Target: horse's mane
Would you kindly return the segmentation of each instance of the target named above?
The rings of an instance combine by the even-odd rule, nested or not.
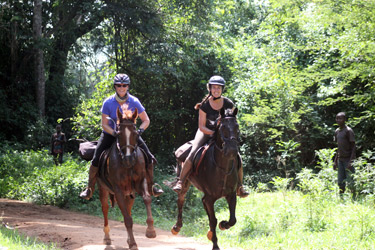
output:
[[[234,114],[234,110],[232,109],[226,109],[224,115],[224,117],[236,117],[236,114]]]
[[[133,116],[132,118],[133,113],[129,108],[128,110],[128,105],[125,104],[121,106],[122,112],[122,118],[125,119],[129,120],[133,120]],[[133,122],[135,122],[134,120]]]

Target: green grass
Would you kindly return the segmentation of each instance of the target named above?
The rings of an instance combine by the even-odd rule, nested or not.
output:
[[[223,231],[217,229],[219,242],[219,246],[246,249],[375,249],[375,213],[372,203],[362,202],[353,202],[349,197],[326,199],[315,199],[311,205],[311,196],[305,196],[299,192],[252,193],[248,198],[239,199],[236,211],[237,217],[237,224],[229,230]],[[182,234],[206,241],[205,237],[208,229],[208,218],[206,217],[196,218],[191,223],[187,219],[181,233]],[[229,219],[229,210],[221,209],[216,215],[219,221]],[[216,206],[220,208],[224,205],[224,201],[220,200]]]
[[[251,192],[250,196],[244,199],[238,198],[236,211],[237,219],[236,225],[228,230],[222,231],[217,227],[220,248],[255,249],[352,249],[375,249],[375,211],[373,207],[373,202],[364,200],[353,201],[347,193],[341,198],[335,195],[334,191],[323,197],[316,197],[295,191],[276,191],[278,192],[259,193]],[[192,237],[201,242],[211,244],[206,237],[208,229],[208,218],[201,203],[193,207],[185,207],[183,216],[184,220],[184,225],[181,230],[180,235]],[[167,214],[159,210],[153,213],[155,221],[155,226],[169,231],[176,221],[177,209],[171,213]],[[221,199],[216,202],[215,207],[218,222],[229,219],[229,213],[225,199]],[[139,202],[139,207],[133,207],[133,217],[136,223],[145,224],[146,216],[143,204]],[[200,202],[201,193],[193,189],[189,198]],[[121,220],[122,216],[117,207],[112,214],[114,219]]]
[[[19,234],[17,230],[10,229],[3,227],[0,226],[0,250],[58,250],[58,248],[53,244],[48,245],[40,242],[38,241],[34,238],[28,237],[21,234]]]

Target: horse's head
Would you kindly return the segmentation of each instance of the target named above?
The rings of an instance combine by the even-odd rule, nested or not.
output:
[[[232,158],[237,157],[238,152],[238,148],[239,126],[236,117],[238,110],[236,107],[234,110],[230,109],[226,109],[222,108],[220,111],[220,115],[216,122],[217,126],[216,131],[216,144],[224,153],[225,157]]]
[[[139,135],[136,129],[136,119],[138,116],[138,111],[136,108],[134,112],[130,110],[125,109],[127,108],[122,108],[123,112],[122,114],[118,107],[117,112],[117,127],[119,134],[117,144],[121,156],[123,160],[127,161],[127,164],[133,165],[137,148],[137,143]]]

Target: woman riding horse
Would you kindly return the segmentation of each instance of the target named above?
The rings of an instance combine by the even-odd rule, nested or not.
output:
[[[103,130],[99,139],[89,171],[88,186],[80,195],[81,198],[89,200],[93,194],[96,182],[96,178],[99,167],[99,159],[103,151],[109,148],[114,143],[118,133],[115,129],[115,125],[113,121],[117,121],[117,116],[116,112],[118,107],[122,111],[121,105],[126,105],[127,109],[133,111],[137,108],[140,117],[142,122],[138,130],[139,135],[140,135],[146,130],[150,123],[150,120],[144,108],[139,99],[129,93],[130,79],[128,75],[124,74],[117,74],[114,79],[114,84],[115,94],[104,100],[101,110],[102,114],[101,124]],[[147,173],[149,187],[152,187],[151,193],[156,197],[162,194],[163,191],[158,184],[153,185],[153,168],[157,161],[148,148],[143,139],[139,136],[138,144],[148,156]],[[109,117],[113,120],[108,120],[107,117]]]
[[[220,76],[212,76],[209,80],[207,84],[207,88],[209,92],[207,96],[201,101],[203,102],[195,104],[195,109],[199,109],[199,127],[197,131],[194,139],[192,142],[192,147],[190,152],[186,159],[182,165],[182,169],[180,173],[180,176],[173,189],[176,192],[180,192],[192,169],[195,154],[199,148],[207,142],[213,135],[215,131],[215,120],[219,117],[219,113],[222,108],[227,109],[233,109],[234,105],[232,101],[228,98],[221,96],[225,86],[225,80]],[[244,189],[242,185],[243,177],[243,170],[241,165],[240,167],[238,177],[240,181],[237,191],[237,195],[243,198],[248,196],[248,194]]]

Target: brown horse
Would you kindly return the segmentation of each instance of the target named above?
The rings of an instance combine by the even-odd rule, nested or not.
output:
[[[98,176],[99,190],[100,199],[104,218],[104,243],[110,246],[111,240],[109,235],[108,214],[109,205],[108,202],[109,195],[113,207],[116,200],[124,218],[124,223],[127,231],[128,237],[127,241],[130,249],[134,250],[138,249],[133,233],[133,221],[131,215],[131,210],[134,203],[135,196],[135,192],[142,196],[147,212],[147,221],[146,237],[151,238],[157,237],[153,224],[153,219],[151,211],[151,197],[148,190],[146,175],[146,166],[145,155],[137,145],[138,136],[135,123],[139,112],[136,108],[133,114],[131,111],[123,110],[123,115],[117,108],[117,128],[119,135],[116,141],[109,150],[102,154],[100,162],[100,168]]]
[[[178,195],[178,216],[176,224],[172,228],[171,232],[177,235],[182,226],[182,213],[185,196],[191,184],[204,193],[202,200],[205,209],[209,219],[209,225],[210,229],[207,235],[208,239],[213,242],[213,249],[219,249],[216,232],[217,220],[214,209],[214,203],[220,198],[225,197],[229,206],[230,214],[229,221],[221,221],[218,227],[222,230],[228,229],[236,223],[235,211],[236,205],[236,190],[239,182],[238,177],[238,167],[240,163],[240,159],[238,153],[238,145],[239,127],[236,118],[237,108],[233,111],[230,109],[226,110],[222,109],[219,117],[216,122],[217,125],[213,142],[207,150],[202,156],[202,147],[196,154],[194,162],[195,168],[192,173],[184,184]],[[178,162],[178,168],[181,168],[181,162]]]

